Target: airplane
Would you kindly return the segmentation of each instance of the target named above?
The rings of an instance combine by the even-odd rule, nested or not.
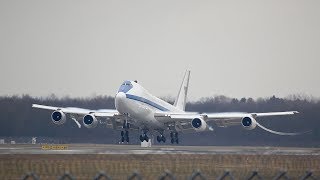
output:
[[[185,109],[189,84],[190,74],[190,70],[186,71],[177,96],[173,105],[151,94],[136,81],[124,81],[121,85],[115,96],[115,109],[106,109],[94,110],[72,107],[56,107],[37,104],[33,104],[31,107],[53,111],[51,117],[54,124],[61,125],[66,122],[67,116],[76,123],[79,128],[82,128],[78,119],[82,119],[83,125],[87,128],[94,128],[99,124],[105,124],[110,128],[117,130],[121,130],[121,142],[129,142],[129,130],[136,130],[142,132],[139,138],[141,142],[150,140],[148,133],[157,134],[157,142],[166,142],[166,135],[170,135],[172,145],[173,143],[179,144],[179,132],[196,132],[213,131],[213,127],[227,127],[236,125],[240,125],[247,130],[253,130],[258,126],[264,130],[277,135],[298,135],[303,133],[290,133],[274,131],[265,127],[258,123],[257,118],[262,117],[276,116],[293,115],[298,113],[298,111],[272,112],[260,113],[233,112],[213,113],[208,113],[186,112]]]

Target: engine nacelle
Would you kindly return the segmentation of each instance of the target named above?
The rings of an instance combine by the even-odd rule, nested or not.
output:
[[[243,118],[242,119],[241,123],[244,128],[248,130],[252,130],[252,129],[256,128],[257,124],[256,120],[252,117],[248,116]]]
[[[194,118],[191,122],[192,127],[197,131],[202,132],[200,131],[205,131],[207,128],[208,127],[206,122],[201,118]]]
[[[95,116],[91,114],[88,114],[84,116],[83,119],[83,123],[86,128],[95,128],[97,126],[98,122],[98,121]]]
[[[51,115],[51,118],[54,124],[61,125],[65,123],[66,121],[66,115],[60,110],[56,110],[58,111],[54,111]]]

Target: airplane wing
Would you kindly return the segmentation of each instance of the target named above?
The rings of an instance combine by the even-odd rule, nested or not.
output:
[[[197,131],[212,130],[216,126],[221,127],[225,127],[237,125],[241,125],[245,128],[249,130],[253,129],[257,126],[264,130],[274,134],[283,135],[297,135],[303,133],[288,133],[275,131],[267,128],[263,126],[256,121],[256,118],[261,117],[278,116],[293,115],[298,113],[298,111],[287,111],[283,112],[278,112],[256,113],[233,112],[219,113],[201,113],[203,114],[195,113],[171,113],[159,112],[155,114],[155,118],[169,125],[174,126],[182,131],[187,130],[193,129]],[[199,128],[195,128],[198,124]]]
[[[41,109],[50,110],[54,111],[59,110],[63,111],[64,113],[71,114],[84,115],[92,113],[96,116],[103,117],[112,117],[117,114],[118,114],[118,111],[114,109],[105,109],[93,110],[80,108],[72,107],[58,107],[42,105],[37,104],[33,104],[32,107],[35,108]]]
[[[233,125],[239,125],[241,124],[241,120],[246,117],[251,117],[255,119],[259,117],[276,116],[292,115],[300,113],[297,111],[287,111],[285,112],[277,112],[257,113],[250,113],[236,112],[218,113],[214,113],[202,114],[202,116],[206,117],[207,121],[214,121],[214,123],[218,126],[225,127]]]
[[[49,106],[37,104],[33,104],[32,107],[35,108],[41,109],[48,110],[55,112],[61,113],[61,117],[65,117],[65,115],[67,115],[76,123],[79,128],[81,128],[81,124],[79,123],[79,119],[81,119],[85,116],[89,114],[93,116],[98,120],[100,124],[106,124],[108,128],[109,127],[114,129],[118,129],[122,127],[123,120],[127,120],[130,121],[129,117],[125,117],[118,112],[117,110],[113,109],[105,109],[93,110],[80,108],[72,107],[59,107]],[[59,123],[55,122],[57,124],[63,124],[64,122]]]

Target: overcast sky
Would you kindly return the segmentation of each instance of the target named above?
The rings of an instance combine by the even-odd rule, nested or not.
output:
[[[0,95],[24,94],[28,93],[34,96],[45,96],[53,93],[59,96],[81,97],[95,95],[114,95],[123,80],[137,80],[143,86],[156,96],[175,96],[186,68],[191,70],[189,95],[191,100],[214,95],[224,95],[232,97],[264,97],[274,95],[282,97],[292,94],[301,93],[320,97],[320,1],[302,0],[228,1],[224,0],[218,1],[210,0],[206,1],[138,0],[93,1],[37,0],[0,0]]]

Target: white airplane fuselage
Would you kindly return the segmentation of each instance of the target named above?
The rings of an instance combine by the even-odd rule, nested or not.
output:
[[[115,98],[115,106],[118,112],[129,117],[135,121],[135,124],[144,129],[164,129],[167,127],[163,123],[158,121],[154,116],[156,112],[185,112],[168,103],[152,95],[145,89],[137,83],[133,81],[125,81],[120,87],[118,92]]]

